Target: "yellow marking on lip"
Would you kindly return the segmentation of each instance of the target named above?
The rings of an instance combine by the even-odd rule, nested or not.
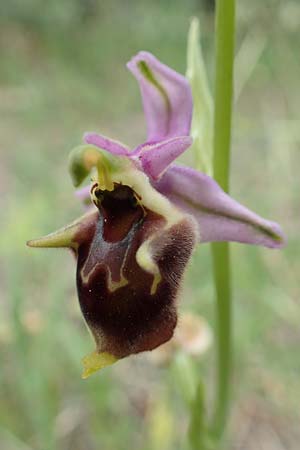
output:
[[[129,282],[124,276],[121,272],[121,277],[120,281],[116,282],[111,280],[111,273],[109,269],[108,271],[109,273],[108,288],[110,292],[113,292],[117,290],[122,287],[126,286]]]
[[[150,241],[148,240],[143,243],[139,248],[136,254],[136,260],[140,267],[147,272],[152,274],[154,278],[152,284],[150,294],[152,295],[156,293],[158,285],[162,278],[158,266],[153,259],[150,248]]]
[[[162,279],[161,275],[160,274],[160,273],[156,274],[155,273],[154,277],[150,292],[150,295],[154,295],[156,293],[158,286]]]
[[[112,278],[111,272],[109,268],[106,263],[99,262],[91,269],[87,275],[84,274],[86,264],[83,266],[80,272],[82,281],[85,285],[89,283],[90,278],[100,265],[102,265],[107,268],[108,280],[108,288],[110,292],[113,292],[122,287],[126,286],[129,282],[124,276],[122,273],[123,264],[121,270],[121,276],[119,281],[113,281]]]

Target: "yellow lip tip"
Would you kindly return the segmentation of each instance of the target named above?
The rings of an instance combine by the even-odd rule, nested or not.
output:
[[[84,370],[81,376],[82,379],[86,379],[92,374],[88,372],[90,371]]]
[[[119,359],[115,357],[115,356],[109,353],[105,352],[97,353],[99,352],[95,351],[83,357],[82,361],[84,368],[82,375],[82,379],[86,379],[87,378],[94,373],[95,373],[103,368],[113,364]]]

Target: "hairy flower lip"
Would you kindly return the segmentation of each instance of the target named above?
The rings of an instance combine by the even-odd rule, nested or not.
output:
[[[82,232],[77,231],[82,243],[78,246],[77,286],[81,308],[85,318],[95,338],[98,352],[112,355],[117,358],[122,358],[130,354],[152,349],[171,338],[177,321],[175,303],[178,284],[196,241],[196,231],[194,223],[191,219],[183,217],[181,221],[170,226],[165,218],[152,211],[146,210],[146,214],[136,215],[134,221],[130,221],[124,232],[124,216],[131,213],[131,208],[125,213],[118,216],[110,204],[110,212],[116,220],[114,227],[121,231],[118,239],[105,239],[105,218],[109,222],[110,218],[96,212],[86,231],[86,237],[82,240]],[[142,257],[138,259],[138,253],[144,245],[145,251]],[[186,243],[184,250],[180,248],[179,243]],[[173,257],[180,251],[180,258]],[[157,272],[153,271],[152,266],[157,268]],[[170,278],[170,268],[173,275]],[[122,189],[129,189],[123,185]]]

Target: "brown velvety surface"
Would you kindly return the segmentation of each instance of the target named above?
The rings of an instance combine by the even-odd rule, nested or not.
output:
[[[99,209],[80,232],[77,240],[80,244],[78,249],[77,286],[80,304],[84,316],[95,338],[98,350],[108,352],[120,358],[131,354],[153,349],[171,338],[177,321],[176,306],[176,298],[179,284],[184,270],[195,244],[195,239],[193,223],[187,218],[165,231],[164,229],[166,222],[163,217],[138,205],[131,190],[125,186],[119,186],[112,192],[99,193],[100,203]],[[151,244],[151,254],[159,268],[162,278],[154,294],[150,293],[153,280],[153,275],[145,271],[137,264],[136,253],[143,242],[151,236],[156,236]],[[123,285],[117,286],[123,279]]]

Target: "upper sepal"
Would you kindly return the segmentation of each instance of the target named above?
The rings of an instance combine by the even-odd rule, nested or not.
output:
[[[127,66],[136,78],[139,84],[147,123],[147,141],[154,142],[163,140],[177,136],[185,136],[189,135],[192,115],[192,96],[189,84],[185,77],[163,64],[150,53],[141,51],[128,62]]]

